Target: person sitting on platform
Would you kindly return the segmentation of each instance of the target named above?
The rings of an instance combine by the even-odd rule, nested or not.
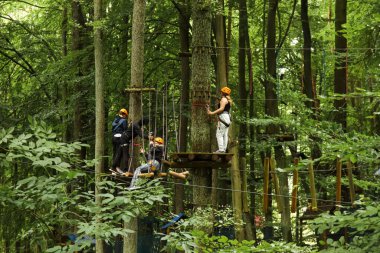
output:
[[[143,132],[143,128],[149,123],[149,119],[147,118],[142,118],[137,122],[130,124],[126,130],[122,133],[120,143],[120,147],[121,147],[116,154],[116,155],[113,160],[111,171],[113,170],[119,173],[124,174],[127,170],[128,172],[128,162],[130,157],[129,150],[129,146],[133,139],[138,136],[150,140],[154,137],[150,134],[146,134],[148,133]],[[120,167],[122,159],[123,159],[124,163],[124,170],[120,169]]]
[[[150,149],[148,153],[145,153],[145,149],[141,148],[140,152],[146,155],[147,163],[142,165],[137,168],[136,169],[133,175],[133,177],[129,188],[131,189],[135,188],[135,185],[138,177],[141,173],[145,173],[154,172],[155,176],[159,171],[161,166],[161,162],[164,157],[164,140],[160,137],[156,137],[153,142],[150,143]]]
[[[221,98],[218,107],[218,109],[214,111],[210,111],[208,104],[206,107],[208,116],[209,115],[218,115],[218,124],[216,134],[217,141],[218,145],[218,149],[215,153],[225,153],[227,149],[228,139],[228,130],[231,123],[230,110],[230,109],[232,105],[232,100],[230,96],[231,90],[231,89],[227,87],[223,87],[221,90],[222,97]]]

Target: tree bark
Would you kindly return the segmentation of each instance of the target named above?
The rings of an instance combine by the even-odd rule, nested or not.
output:
[[[335,57],[334,80],[334,93],[341,95],[347,95],[347,39],[343,36],[347,33],[343,30],[346,23],[347,15],[347,0],[336,0],[335,9]],[[334,117],[334,121],[340,124],[345,132],[347,129],[347,107],[346,98],[335,98],[334,102],[334,106],[336,110]]]
[[[247,116],[247,100],[246,75],[246,60],[247,52],[251,51],[248,49],[249,39],[247,36],[249,36],[248,30],[247,5],[246,0],[239,0],[239,51],[238,55],[239,63],[239,97],[240,99],[239,106],[242,117]],[[242,183],[242,200],[243,212],[246,214],[245,217],[250,217],[249,211],[248,200],[249,197],[247,193],[248,189],[247,173],[246,160],[247,162],[246,156],[248,127],[246,123],[243,122],[239,124],[239,167],[241,175]],[[245,239],[249,240],[253,240],[252,228],[252,224],[249,222],[245,222]]]
[[[267,31],[267,46],[266,50],[267,70],[267,77],[265,81],[265,95],[266,99],[265,104],[265,113],[272,117],[279,117],[278,100],[275,81],[277,75],[276,70],[277,66],[276,57],[276,12],[278,5],[278,0],[269,0]],[[284,241],[291,241],[290,211],[288,189],[287,174],[282,172],[279,177],[282,201],[285,205],[282,209],[281,216],[282,219],[281,224]],[[281,168],[285,168],[285,154],[282,145],[276,144],[275,148],[275,155],[277,163]],[[279,133],[279,126],[272,124],[267,129],[267,134],[274,134]],[[266,228],[266,232],[265,239],[271,239],[273,236],[273,228]],[[265,215],[270,221],[272,218],[271,209]]]
[[[145,13],[146,4],[145,0],[134,0],[132,24],[132,41],[131,64],[131,88],[142,88],[143,86],[144,51],[144,35]],[[128,222],[125,222],[124,227],[136,231],[132,234],[128,234],[124,239],[123,248],[124,253],[137,253],[137,237],[138,225],[137,216]],[[129,121],[135,122],[140,119],[142,115],[141,106],[141,96],[140,92],[130,92],[129,113]],[[133,159],[133,157],[138,157],[139,150],[134,149],[132,144],[131,152],[133,152],[132,163],[132,168],[136,168],[138,164],[138,159]]]
[[[315,95],[313,91],[312,81],[311,54],[311,50],[312,44],[308,13],[308,0],[301,0],[301,18],[304,44],[303,45],[303,91],[304,93],[310,101],[306,101],[306,106],[311,109],[314,109],[314,103]]]
[[[267,42],[265,58],[266,67],[267,75],[268,76],[265,81],[265,114],[271,116],[275,116],[279,115],[278,110],[278,106],[277,95],[275,89],[275,84],[272,80],[276,80],[276,53],[275,49],[276,43],[276,33],[275,18],[278,0],[269,0],[268,14],[267,23]],[[264,240],[270,240],[273,238],[274,232],[273,226],[264,226]],[[273,219],[273,212],[271,208],[268,208],[264,215],[265,215],[265,219],[269,224]],[[267,127],[267,134],[275,134],[277,130],[274,125],[272,125]]]
[[[84,16],[80,2],[74,0],[72,3],[72,15],[74,23],[72,33],[72,51],[78,55],[74,59],[74,66],[76,69],[76,75],[81,78],[84,74],[85,63],[82,58],[78,56],[80,51],[84,49],[85,45],[85,20]],[[86,115],[83,113],[86,109],[86,103],[87,99],[85,95],[87,90],[83,82],[84,81],[77,81],[74,85],[74,90],[77,95],[74,105],[73,135],[73,139],[80,142],[84,135],[84,126]],[[80,154],[81,159],[85,159],[86,155],[86,151],[85,148],[82,148]]]
[[[308,10],[308,0],[301,0],[301,17],[303,36],[304,41],[303,48],[303,91],[304,93],[310,101],[306,101],[306,106],[312,110],[312,117],[317,120],[317,107],[318,105],[316,99],[316,90],[313,84],[312,77],[312,69],[311,54],[312,40],[309,21]],[[319,158],[322,154],[321,149],[320,151],[319,145],[321,141],[320,139],[314,136],[309,136],[312,140],[311,155],[314,159]]]
[[[218,4],[219,8],[215,18],[215,27],[216,49],[216,81],[217,79],[216,87],[216,91],[219,95],[220,88],[228,85],[227,74],[227,66],[228,64],[227,59],[225,21],[224,14],[224,0],[219,0]],[[222,176],[226,172],[216,169],[212,169],[212,201],[213,207],[223,203],[219,202],[220,198],[217,197],[221,195],[226,193],[217,190],[218,187],[223,188],[227,185],[222,186],[223,182],[219,182],[218,178]],[[212,135],[212,141],[214,144],[215,135]],[[213,124],[212,126],[212,131],[216,130]]]
[[[189,123],[188,120],[188,116],[190,111],[188,106],[189,104],[189,98],[190,76],[190,59],[187,55],[181,57],[181,91],[179,129],[179,152],[186,152],[188,140],[187,136]],[[190,36],[190,19],[189,0],[182,0],[181,10],[179,13],[179,27],[180,41],[181,53],[189,52]],[[184,211],[184,186],[180,180],[175,180],[180,184],[175,184],[175,212],[179,213]]]
[[[101,175],[104,171],[103,167],[104,151],[105,114],[104,105],[104,76],[103,43],[103,36],[102,27],[94,26],[94,44],[95,66],[95,98],[96,104],[95,108],[96,112],[95,114],[96,118],[95,125],[95,158],[97,162],[95,166],[95,201],[98,206],[101,207],[101,201],[102,201],[100,196],[101,192],[98,187],[98,185],[101,181]],[[103,5],[102,0],[94,0],[94,21],[100,23],[103,19]],[[96,238],[96,253],[104,253],[104,241],[99,238]]]
[[[62,14],[62,22],[61,24],[62,28],[62,32],[61,36],[62,40],[62,54],[65,58],[66,57],[68,53],[68,43],[67,39],[68,29],[68,9],[65,5]],[[63,142],[67,142],[71,139],[70,122],[68,115],[66,113],[61,116],[62,124],[64,125],[63,134]],[[65,106],[68,106],[68,98],[69,100],[68,94],[69,86],[68,82],[65,82],[62,88],[62,100]]]
[[[192,44],[193,48],[192,57],[192,74],[191,97],[192,101],[191,118],[191,134],[192,152],[210,152],[210,132],[209,119],[205,107],[209,103],[210,95],[210,72],[211,50],[211,7],[208,0],[192,0],[193,33]],[[193,174],[193,184],[197,186],[193,188],[193,202],[195,207],[209,205],[211,192],[208,186],[211,185],[211,168],[203,168],[201,169],[194,169]]]

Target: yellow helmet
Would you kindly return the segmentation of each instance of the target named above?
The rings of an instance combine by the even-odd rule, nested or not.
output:
[[[164,141],[161,137],[157,137],[153,140],[159,144],[163,144],[164,142]]]
[[[124,115],[128,116],[128,111],[126,109],[122,108],[119,112],[119,114],[126,114]]]
[[[221,92],[226,93],[224,94],[230,95],[231,91],[231,89],[227,87],[223,87],[222,89],[221,87]]]

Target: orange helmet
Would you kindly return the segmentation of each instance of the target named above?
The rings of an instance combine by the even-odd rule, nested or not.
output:
[[[119,112],[119,114],[126,114],[124,115],[128,116],[128,111],[126,109],[122,108]]]
[[[163,144],[164,142],[164,141],[161,137],[157,137],[153,140],[159,144]]]
[[[231,89],[227,87],[223,87],[222,89],[221,87],[221,92],[226,93],[224,94],[230,95],[231,91]]]

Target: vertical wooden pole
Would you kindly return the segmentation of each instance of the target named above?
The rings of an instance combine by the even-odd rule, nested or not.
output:
[[[263,185],[264,189],[263,190],[264,194],[263,199],[263,212],[266,213],[267,213],[268,209],[268,199],[269,181],[269,158],[265,158],[264,161],[264,180]]]
[[[295,167],[293,171],[293,180],[292,195],[291,212],[294,213],[296,212],[297,208],[297,202],[298,184],[298,168],[299,158],[294,158],[294,165]]]
[[[276,160],[273,158],[271,158],[270,161],[270,170],[272,174],[273,184],[274,182],[275,193],[275,197],[277,204],[278,212],[281,213],[283,209],[282,199],[281,194],[279,187],[278,176],[277,178],[276,167]]]
[[[350,198],[352,206],[354,205],[355,199],[355,188],[353,180],[352,169],[352,165],[351,161],[348,161],[347,164],[347,174],[349,182]]]
[[[341,185],[342,167],[342,163],[340,159],[338,159],[336,165],[336,205],[337,207],[340,206],[341,202]]]
[[[316,191],[315,187],[314,174],[313,163],[311,160],[308,167],[309,175],[310,186],[311,198],[311,210],[313,211],[317,211],[317,206]]]

